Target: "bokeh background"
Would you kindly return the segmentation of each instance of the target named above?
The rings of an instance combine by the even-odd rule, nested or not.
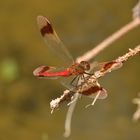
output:
[[[35,68],[43,64],[49,65],[55,61],[55,57],[51,57],[41,37],[36,24],[36,16],[41,14],[46,16],[50,19],[59,35],[75,59],[76,58],[95,46],[108,36],[132,20],[132,9],[138,1],[136,0],[85,0],[82,1],[78,0],[65,1],[67,0],[42,0],[38,1],[32,0],[26,1],[28,0],[1,0],[0,3],[0,140],[60,140],[64,139],[62,135],[64,131],[64,123],[67,110],[68,107],[64,104],[58,111],[51,115],[50,113],[49,102],[60,95],[65,88],[56,81],[50,80],[37,79],[32,73]],[[140,140],[140,121],[136,122],[137,123],[132,122],[132,116],[136,109],[136,105],[132,104],[132,99],[137,96],[137,95],[140,90],[140,80],[139,76],[140,68],[140,58],[138,54],[125,63],[124,67],[107,75],[100,80],[101,84],[107,89],[109,95],[107,99],[97,101],[94,107],[86,109],[84,107],[92,101],[88,98],[82,98],[78,103],[72,119],[72,135],[67,139],[72,140],[84,140],[86,139],[91,140],[95,139],[102,140],[133,140],[131,139]],[[137,27],[98,55],[95,59],[97,61],[106,61],[114,59],[128,51],[128,48],[132,48],[139,44],[140,44],[140,27]]]

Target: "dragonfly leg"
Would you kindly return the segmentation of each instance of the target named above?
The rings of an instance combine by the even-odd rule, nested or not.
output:
[[[91,104],[86,105],[85,109],[86,108],[88,108],[90,106],[94,106],[95,103],[99,96],[100,96],[101,92],[99,91],[95,97]]]
[[[89,75],[87,76],[92,76],[94,74],[91,73],[85,72],[83,73]]]

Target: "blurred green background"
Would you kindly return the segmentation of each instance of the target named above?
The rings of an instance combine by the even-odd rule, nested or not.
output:
[[[63,105],[58,111],[51,115],[50,113],[49,102],[60,95],[65,88],[55,81],[49,80],[41,80],[34,77],[32,73],[35,68],[43,64],[50,64],[54,62],[47,50],[38,30],[36,23],[36,16],[41,14],[46,16],[50,19],[59,35],[71,53],[75,58],[92,48],[108,36],[124,25],[132,20],[132,13],[131,11],[137,2],[137,0],[107,0],[82,0],[84,1],[76,0],[67,1],[65,0],[42,0],[38,1],[32,0],[27,1],[23,0],[1,0],[0,3],[0,140],[60,140],[64,139],[62,135],[64,130],[64,123],[67,110],[67,106]],[[132,115],[136,109],[136,105],[132,104],[132,98],[136,97],[138,92],[140,91],[139,81],[140,64],[139,66],[140,58],[138,55],[126,62],[123,68],[109,74],[100,80],[102,84],[108,91],[109,95],[107,99],[97,101],[94,107],[86,109],[84,107],[92,101],[88,98],[83,98],[78,102],[72,121],[72,135],[67,139],[72,140],[86,140],[84,139],[91,140],[95,139],[98,140],[133,140],[131,139],[140,140],[140,122],[134,123],[132,121]],[[138,27],[117,41],[95,58],[96,61],[106,61],[111,60],[123,54],[140,43],[140,27]]]

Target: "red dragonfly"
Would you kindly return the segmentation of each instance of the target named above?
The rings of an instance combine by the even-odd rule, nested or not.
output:
[[[78,79],[86,80],[85,74],[87,75],[91,75],[86,72],[89,70],[90,70],[90,66],[89,62],[85,61],[81,61],[80,63],[74,63],[72,56],[70,54],[59,38],[55,31],[51,25],[49,21],[46,17],[42,16],[38,16],[37,18],[37,22],[39,27],[40,32],[47,46],[55,52],[62,58],[68,62],[66,63],[70,65],[66,68],[62,70],[58,70],[57,68],[49,66],[41,66],[37,68],[33,71],[34,76],[39,77],[43,77],[47,78],[56,79],[60,77],[64,77],[65,79],[69,77],[75,76],[75,78],[69,83],[72,85],[76,80],[76,78],[78,82],[80,80]],[[89,94],[87,94],[88,90],[85,92],[81,92],[81,94],[86,95],[91,95],[100,90],[101,90],[101,88],[96,88],[99,86],[95,85],[96,89],[99,89],[99,90],[92,89],[93,92],[91,94],[91,88],[90,89]],[[76,87],[77,85],[77,81],[75,85]],[[102,96],[101,98],[103,98]]]

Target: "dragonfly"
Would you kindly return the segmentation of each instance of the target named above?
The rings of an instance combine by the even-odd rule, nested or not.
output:
[[[41,35],[43,38],[48,48],[58,55],[60,59],[61,58],[64,60],[66,60],[68,66],[65,68],[61,70],[58,70],[60,69],[53,66],[48,66],[44,65],[40,66],[33,71],[33,75],[37,77],[42,77],[50,79],[59,79],[57,78],[68,79],[69,77],[73,77],[73,79],[68,83],[70,84],[72,88],[71,89],[79,86],[78,84],[80,80],[84,81],[85,82],[89,74],[90,76],[91,74],[87,72],[90,70],[90,63],[87,61],[82,61],[78,63],[73,60],[73,58],[58,36],[56,32],[52,26],[50,22],[46,17],[42,16],[38,16],[37,18],[37,22]],[[95,98],[95,96],[98,91],[102,91],[103,88],[99,86],[96,84],[92,84],[92,87],[87,88],[81,92],[79,93],[83,95],[89,96],[93,95],[93,98]],[[102,92],[98,98],[101,99],[105,98],[107,94],[105,93],[107,92]],[[62,82],[63,86],[64,85],[63,83],[65,82]]]

